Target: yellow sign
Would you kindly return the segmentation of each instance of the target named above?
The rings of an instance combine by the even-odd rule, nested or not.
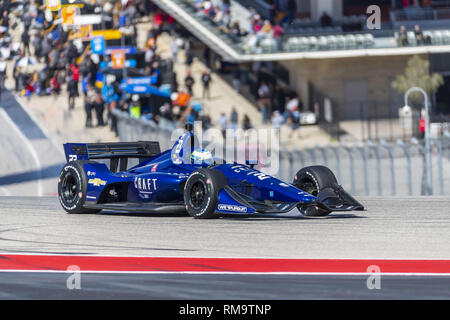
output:
[[[82,25],[80,29],[75,33],[70,36],[70,40],[76,39],[80,39],[83,41],[90,41],[92,37],[94,37],[103,36],[105,40],[116,40],[121,38],[121,32],[118,30],[92,30],[92,25]]]
[[[70,6],[68,7],[62,8],[61,13],[63,21],[62,23],[64,24],[73,25],[74,23],[74,18],[77,13],[77,8],[74,6]]]
[[[91,36],[91,37],[102,36],[103,36],[105,40],[116,40],[121,38],[121,32],[118,30],[95,30],[97,31],[92,31]]]
[[[47,0],[46,3],[46,8],[52,11],[59,11],[61,8],[61,1],[59,0]]]

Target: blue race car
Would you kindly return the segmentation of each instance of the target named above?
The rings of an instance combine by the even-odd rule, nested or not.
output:
[[[287,183],[253,168],[256,163],[238,164],[214,159],[209,151],[195,148],[197,139],[191,127],[187,127],[187,131],[177,140],[172,149],[161,153],[159,142],[115,143],[95,143],[91,144],[69,143],[63,145],[68,163],[61,170],[58,185],[58,193],[61,206],[69,213],[94,213],[104,210],[135,212],[164,213],[187,212],[191,216],[197,218],[215,218],[223,214],[265,214],[286,213],[297,207],[304,216],[325,216],[334,211],[364,210],[363,206],[351,196],[340,186],[331,170],[322,166],[315,166],[302,169],[293,177],[293,184]],[[128,159],[140,159],[138,165],[128,169]],[[108,165],[94,160],[108,159]]]

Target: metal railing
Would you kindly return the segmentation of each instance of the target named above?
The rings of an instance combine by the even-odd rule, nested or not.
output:
[[[439,20],[450,19],[450,8],[419,8],[409,7],[404,9],[398,10],[392,10],[390,13],[391,21],[394,22],[402,21],[429,20]]]
[[[399,140],[395,143],[389,143],[382,140],[378,143],[369,141],[363,144],[330,143],[327,147],[320,146],[299,150],[291,150],[279,149],[279,157],[278,172],[276,176],[286,181],[292,181],[297,171],[304,167],[314,165],[324,165],[329,167],[335,174],[339,182],[354,195],[373,196],[414,196],[426,194],[426,177],[424,176],[425,152],[423,141],[413,139],[407,142]],[[130,119],[126,113],[112,111],[117,118],[119,136],[121,141],[135,141],[154,140],[160,142],[162,150],[170,149],[174,143],[171,139],[173,130],[162,128],[148,121],[139,119]],[[431,139],[432,157],[432,195],[450,195],[450,136],[448,132],[438,139]]]
[[[330,144],[326,147],[317,146],[313,148],[292,151],[282,150],[280,154],[280,171],[278,175],[285,180],[289,180],[299,168],[312,165],[324,165],[333,170],[340,183],[350,190],[353,194],[371,196],[423,195],[427,194],[426,185],[426,179],[424,175],[425,155],[425,149],[423,141],[413,140],[408,143],[399,140],[395,143],[388,143],[383,140],[379,143],[368,142],[364,144]],[[432,187],[431,194],[436,195],[450,195],[450,190],[445,188],[450,182],[450,136],[444,136],[440,139],[432,139]]]

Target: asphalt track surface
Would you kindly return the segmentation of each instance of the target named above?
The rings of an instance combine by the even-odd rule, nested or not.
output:
[[[310,219],[301,217],[295,211],[282,216],[237,217],[229,216],[214,220],[196,220],[183,215],[154,215],[107,212],[85,215],[68,215],[62,211],[57,199],[53,197],[34,198],[0,197],[0,246],[2,254],[57,254],[99,256],[198,257],[329,259],[450,259],[450,198],[360,198],[369,211],[330,215],[324,219]],[[450,271],[444,275],[381,274],[381,289],[369,290],[367,286],[368,275],[316,274],[265,274],[231,273],[227,274],[189,273],[80,273],[81,290],[68,290],[66,282],[71,273],[61,272],[0,272],[0,299],[26,298],[55,299],[417,299],[450,299]]]
[[[112,212],[103,212],[99,214],[69,215],[63,211],[56,197],[0,197],[0,246],[2,253],[105,255],[124,256],[156,256],[273,258],[402,259],[450,259],[450,199],[445,197],[423,198],[358,198],[367,207],[368,211],[333,214],[324,219],[303,218],[296,210],[282,216],[236,217],[232,216],[214,220],[196,220],[184,215],[167,215],[131,214]]]
[[[143,299],[224,300],[269,300],[312,299],[449,299],[450,277],[402,276],[381,276],[380,289],[368,290],[367,285],[367,276],[318,275],[285,275],[209,274],[99,274],[95,273],[81,274],[80,279],[80,289],[68,289],[66,285],[69,274],[59,273],[22,273],[0,273],[0,299]]]

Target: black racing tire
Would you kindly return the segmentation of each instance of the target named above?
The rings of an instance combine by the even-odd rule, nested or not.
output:
[[[216,210],[218,203],[219,192],[227,185],[227,179],[223,173],[214,169],[198,169],[191,174],[185,183],[184,192],[184,199],[187,211],[188,211],[189,215],[197,219],[210,219],[217,218],[220,216],[216,212]]]
[[[320,191],[326,188],[331,187],[338,185],[338,182],[333,172],[328,168],[324,166],[312,166],[310,167],[306,167],[302,169],[298,172],[294,178],[293,184],[298,188],[312,195],[317,197]],[[298,208],[301,213],[306,216],[327,216],[331,211],[325,209],[317,206],[305,206],[299,205]]]
[[[58,197],[62,207],[68,214],[78,214],[97,213],[102,210],[98,210],[86,209],[83,207],[85,203],[87,187],[88,181],[84,169],[84,164],[89,162],[87,161],[71,161],[66,164],[61,171],[58,183]]]

